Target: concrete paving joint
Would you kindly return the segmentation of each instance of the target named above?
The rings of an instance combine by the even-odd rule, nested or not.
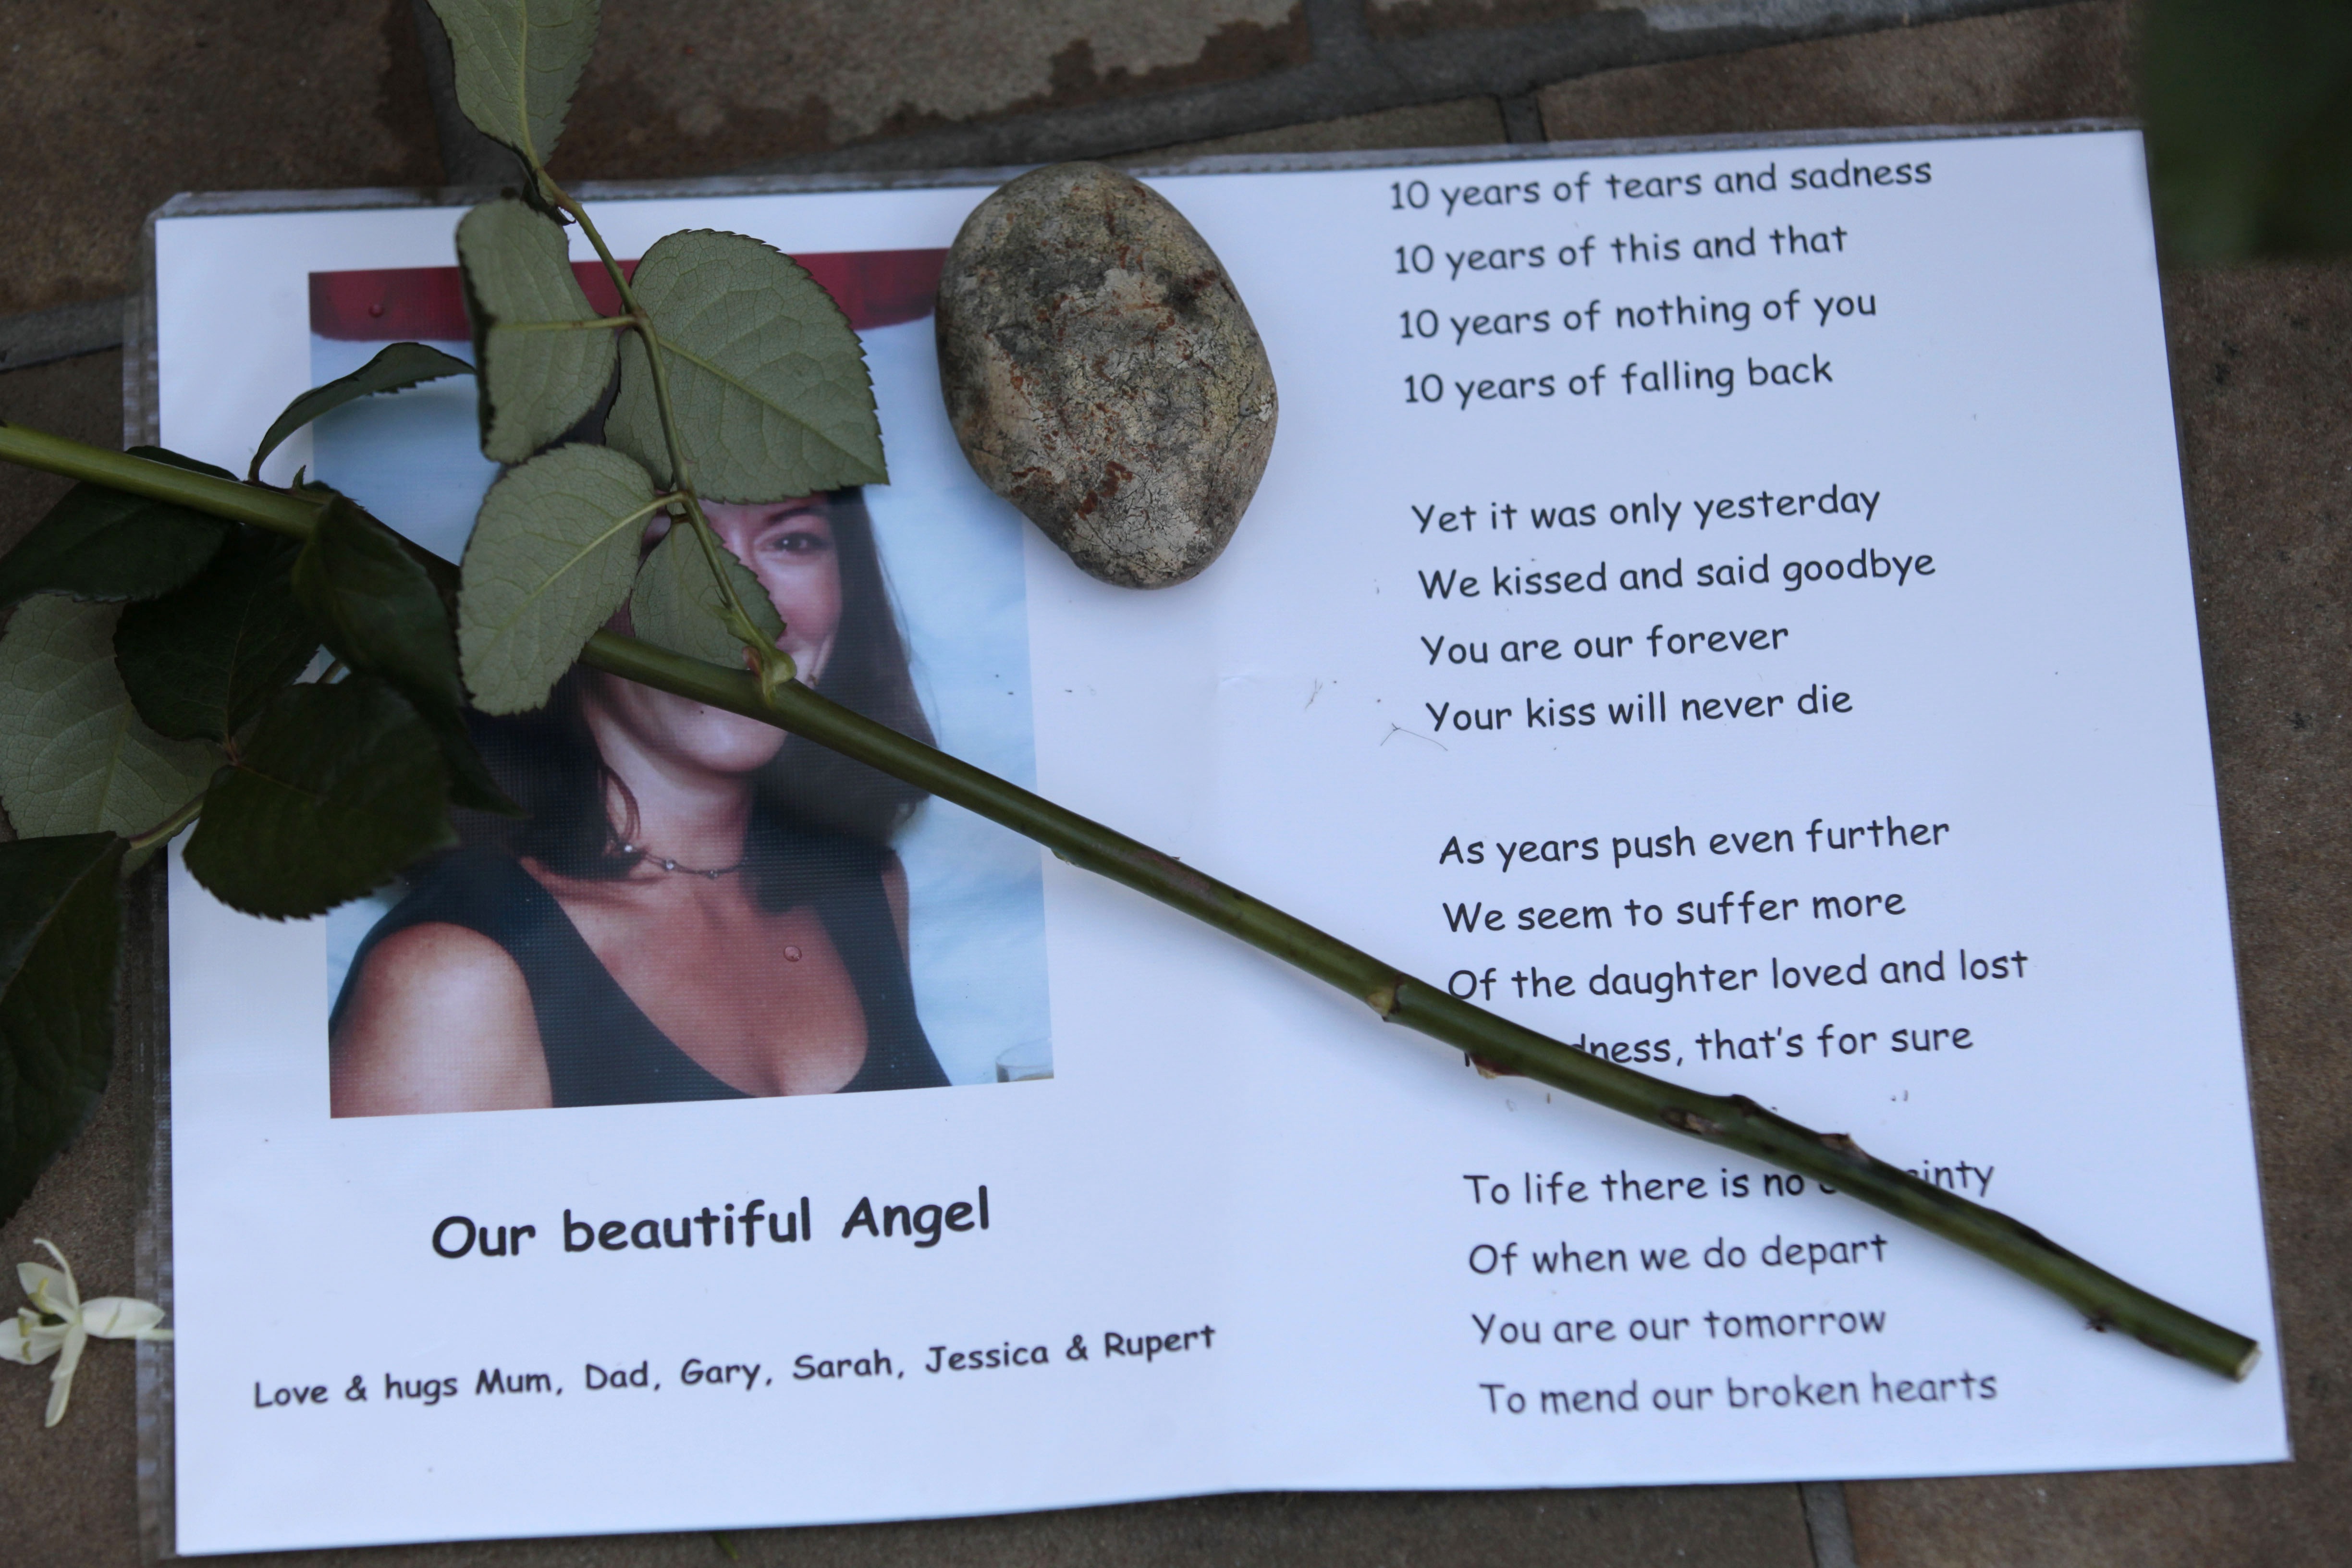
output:
[[[0,372],[14,371],[118,347],[124,341],[123,314],[128,300],[119,296],[0,318]]]

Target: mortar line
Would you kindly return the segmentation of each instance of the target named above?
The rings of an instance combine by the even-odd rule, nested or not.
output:
[[[1800,1498],[1811,1551],[1813,1568],[1859,1568],[1843,1483],[1836,1481],[1816,1481],[1799,1483]]]

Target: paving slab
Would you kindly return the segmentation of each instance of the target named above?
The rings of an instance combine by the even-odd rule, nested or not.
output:
[[[1257,1494],[961,1521],[730,1533],[723,1548],[710,1533],[447,1545],[215,1558],[206,1562],[277,1568],[719,1568],[730,1562],[777,1568],[1187,1568],[1205,1564],[1280,1564],[1284,1568],[1380,1568],[1475,1563],[1483,1568],[1635,1568],[1664,1563],[1716,1568],[1792,1568],[1810,1563],[1792,1489],[1780,1489],[1787,1506],[1769,1519],[1759,1519],[1744,1489],[1659,1489],[1637,1492],[1374,1495]]]
[[[136,1561],[134,1361],[122,1345],[93,1345],[76,1378],[68,1425],[45,1434],[40,1424],[47,1394],[47,1379],[10,1366],[0,1379],[0,1562],[75,1563],[86,1561],[129,1564]],[[95,1120],[0,1232],[0,1279],[9,1290],[5,1310],[15,1311],[13,1265],[37,1255],[32,1239],[49,1237],[65,1248],[89,1294],[130,1292],[132,1272],[135,1151],[139,1128],[123,1073],[117,1074]],[[0,421],[20,423],[112,449],[121,444],[121,354],[110,351],[0,375]],[[9,547],[64,492],[68,480],[0,463],[0,551]]]
[[[1456,29],[1507,27],[1569,21],[1608,12],[1640,12],[1675,0],[1654,0],[1651,5],[1640,0],[1362,0],[1368,32],[1379,38],[1417,38]],[[1753,16],[1757,8],[1736,0],[1681,0],[1674,5],[1684,23],[1711,12],[1725,16]]]
[[[1147,6],[1107,0],[613,0],[554,167],[558,175],[629,178],[707,174],[742,164],[947,123],[1069,107],[1264,74],[1305,63],[1310,52],[1303,12],[1295,0],[1192,0]]]
[[[0,421],[17,423],[111,449],[121,446],[121,354],[109,351],[0,375]],[[68,486],[67,479],[0,462],[0,552],[8,548]]]
[[[1630,26],[1662,39],[1693,37],[1719,29],[1744,33],[1746,47],[1755,47],[1770,35],[1794,40],[1975,15],[2011,12],[2067,0],[1339,0],[1360,5],[1366,34],[1378,41],[1411,41],[1481,32],[1578,29],[1596,36]],[[1700,51],[1675,48],[1670,42],[1654,58]]]
[[[2100,0],[1977,18],[1897,28],[1653,66],[1599,72],[1550,87],[1538,94],[1546,135],[1557,140],[2041,121],[2133,113],[2127,6]]]
[[[0,144],[8,148],[7,222],[0,226],[0,315],[125,293],[134,286],[139,228],[146,214],[179,190],[437,184],[440,171],[409,0],[122,0],[84,6],[0,0],[0,27],[10,40],[0,68]]]

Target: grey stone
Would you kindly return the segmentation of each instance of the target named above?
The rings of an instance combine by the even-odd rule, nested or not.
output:
[[[967,218],[950,251],[940,288],[937,321],[943,391],[961,447],[983,480],[1012,501],[1089,574],[1120,586],[1160,587],[1193,577],[1223,550],[1255,489],[1275,437],[1277,406],[1272,373],[1254,321],[1213,252],[1171,204],[1133,178],[1099,163],[1066,163],[1025,174],[992,195]]]

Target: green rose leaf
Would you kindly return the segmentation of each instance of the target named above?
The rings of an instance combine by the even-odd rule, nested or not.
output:
[[[408,698],[446,752],[454,798],[461,805],[513,816],[520,811],[494,782],[471,743],[462,719],[464,698],[447,604],[433,576],[404,540],[344,497],[335,496],[321,511],[316,531],[295,561],[292,587],[327,647],[353,669],[387,679]]]
[[[141,721],[117,672],[112,644],[121,608],[45,595],[19,605],[0,642],[0,799],[18,834],[28,837],[110,832],[131,837],[152,829],[204,791],[223,753],[208,742],[167,739]]]
[[[291,576],[293,589],[331,651],[355,669],[382,676],[420,699],[456,708],[463,703],[455,651],[443,601],[434,583],[395,532],[342,496],[336,496],[321,510],[316,530],[297,558]]]
[[[499,479],[485,500],[464,559],[457,638],[464,677],[480,709],[490,713],[514,713],[540,707],[585,641],[627,599],[637,568],[644,522],[657,508],[652,481],[639,464],[605,447],[572,444],[544,454]]]
[[[648,556],[630,598],[632,624],[636,637],[672,651],[732,668],[743,667],[743,647],[720,619],[724,602],[690,524],[680,521]],[[783,634],[782,623],[760,580],[722,546],[717,552],[748,613],[772,642]]]
[[[236,525],[201,512],[88,482],[75,485],[0,562],[0,608],[43,591],[64,593],[87,600],[114,601],[152,598],[180,586],[205,566]],[[225,479],[235,479],[225,470],[157,447],[131,447],[129,453]]]
[[[502,463],[518,463],[577,424],[594,407],[613,376],[615,361],[614,329],[579,325],[599,320],[572,269],[566,241],[559,226],[518,201],[507,200],[476,207],[459,223],[457,242],[476,358],[481,448],[487,457]]]
[[[858,337],[831,297],[792,258],[748,236],[687,230],[663,238],[647,252],[633,277],[632,290],[661,340],[673,408],[698,494],[725,500],[770,501],[887,479],[870,382]],[[644,342],[632,332],[622,345],[622,385],[607,423],[607,441],[643,463],[660,483],[669,483],[670,466]]]
[[[504,791],[481,757],[464,713],[417,703],[419,715],[439,744],[449,777],[449,795],[453,805],[518,818],[527,815]]]
[[[26,1198],[41,1172],[89,1123],[110,1072],[120,918],[117,887],[125,843],[111,833],[20,839],[0,845],[0,1222],[5,1222]]]
[[[421,856],[456,842],[447,814],[441,744],[414,706],[388,682],[357,674],[335,685],[300,684],[282,692],[265,709],[236,761],[215,779],[184,857],[190,872],[224,902],[245,912],[278,919],[309,918],[371,891]]]
[[[543,167],[560,138],[572,97],[594,45],[599,21],[599,0],[429,0],[451,42],[459,107],[483,133],[514,150],[534,167]]]
[[[310,662],[320,641],[293,594],[289,574],[299,545],[257,533],[232,542],[201,574],[178,591],[124,609],[114,635],[117,670],[140,717],[157,732],[176,739],[227,740]]]
[[[445,353],[417,342],[398,342],[387,346],[358,371],[300,395],[289,404],[266,433],[251,462],[247,479],[258,483],[262,463],[279,445],[303,426],[336,408],[364,396],[407,388],[429,381],[472,373],[472,366]]]

